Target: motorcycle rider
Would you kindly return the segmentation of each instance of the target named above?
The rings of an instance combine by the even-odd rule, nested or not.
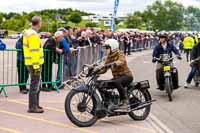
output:
[[[160,41],[158,45],[154,48],[153,53],[153,57],[152,62],[155,63],[157,61],[156,58],[161,58],[159,57],[163,54],[169,54],[172,58],[172,52],[176,54],[178,59],[182,59],[178,49],[172,44],[169,43],[167,39],[167,35],[165,34],[161,34],[159,38],[160,38]],[[156,74],[156,78],[158,86],[159,91],[160,90],[164,90],[164,86],[162,85],[164,85],[163,80],[164,82],[163,69],[163,65],[159,62],[157,63]],[[177,89],[179,87],[178,82],[178,71],[176,71],[176,72],[173,77],[174,77],[173,80],[174,89]],[[170,65],[175,69],[177,69],[173,67],[173,64]]]
[[[189,87],[192,80],[196,73],[199,69],[200,63],[196,62],[194,62],[194,60],[200,57],[200,42],[198,42],[197,45],[194,46],[191,52],[191,63],[190,61],[191,70],[187,78],[186,82],[184,86],[184,88],[188,88]],[[200,35],[198,35],[199,40],[200,39]]]
[[[99,74],[101,74],[106,73],[109,68],[111,68],[113,79],[104,82],[109,86],[110,85],[114,85],[117,89],[120,95],[120,99],[121,103],[119,106],[119,109],[129,109],[128,103],[129,104],[127,93],[127,90],[123,87],[130,84],[133,80],[133,76],[131,71],[128,66],[125,56],[119,49],[119,44],[117,40],[113,39],[108,39],[105,43],[104,48],[105,46],[107,56],[105,62],[105,67],[101,70]]]

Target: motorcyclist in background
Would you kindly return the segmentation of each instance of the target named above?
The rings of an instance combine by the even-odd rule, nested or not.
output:
[[[169,54],[172,58],[172,52],[178,56],[178,59],[182,59],[178,49],[172,44],[169,43],[167,39],[167,35],[165,34],[161,34],[159,38],[160,38],[160,41],[158,45],[154,48],[153,53],[153,58],[152,62],[155,63],[157,61],[156,58],[161,58],[159,57],[163,54]],[[158,86],[159,91],[160,90],[164,90],[164,82],[163,69],[163,65],[159,62],[157,63],[156,74],[156,78]],[[178,71],[176,71],[176,73],[172,76],[173,78],[173,83],[174,89],[175,89],[179,88],[178,81]],[[173,63],[170,65],[175,69],[176,69],[173,65]]]
[[[194,46],[191,52],[191,63],[190,61],[191,70],[188,76],[185,84],[184,87],[187,88],[189,87],[192,80],[198,70],[199,70],[200,64],[199,62],[194,62],[194,60],[200,57],[200,42],[198,42],[198,44]],[[200,39],[200,35],[198,35],[198,39]]]
[[[128,66],[125,56],[119,49],[119,42],[114,39],[108,39],[105,43],[104,48],[105,46],[107,56],[105,62],[105,66],[107,66],[108,67],[104,67],[99,74],[101,74],[106,73],[109,68],[111,68],[113,79],[105,81],[108,85],[114,85],[117,89],[120,95],[121,105],[120,103],[119,108],[124,109],[128,109],[129,105],[128,107],[129,102],[128,99],[127,91],[124,86],[129,85],[133,80],[133,76],[131,71]]]

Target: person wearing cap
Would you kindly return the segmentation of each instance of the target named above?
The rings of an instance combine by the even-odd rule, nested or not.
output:
[[[28,113],[42,113],[44,112],[43,108],[39,106],[39,96],[40,92],[39,88],[41,79],[40,81],[42,64],[44,63],[43,50],[41,43],[40,37],[38,33],[38,32],[42,25],[42,21],[41,17],[37,16],[34,16],[31,21],[32,25],[33,26],[29,29],[24,31],[23,34],[23,52],[26,66],[31,78],[30,86],[29,99],[29,106]]]
[[[190,87],[190,84],[197,71],[198,71],[200,66],[200,62],[194,62],[194,60],[200,58],[200,42],[199,42],[192,48],[191,55],[191,63],[190,61],[191,70],[189,74],[188,75],[186,82],[184,86],[186,88]],[[200,39],[200,35],[199,34],[198,39]]]
[[[130,84],[133,80],[133,75],[131,71],[128,66],[125,56],[119,49],[119,44],[117,40],[113,39],[109,39],[105,41],[104,46],[106,50],[107,57],[105,61],[105,66],[109,66],[111,67],[106,67],[100,71],[99,75],[100,74],[106,73],[109,68],[111,68],[113,79],[104,82],[110,84],[114,85],[117,88],[120,95],[121,105],[120,103],[119,109],[122,110],[128,110],[130,109],[128,105],[129,105],[127,91],[123,86],[126,85]]]
[[[178,56],[178,59],[182,59],[178,49],[172,44],[170,44],[167,40],[167,35],[165,34],[161,34],[160,37],[160,41],[158,45],[154,48],[152,58],[153,56],[152,62],[155,63],[157,62],[156,58],[161,58],[159,57],[163,54],[170,54],[168,55],[172,56],[172,52]],[[162,78],[164,78],[162,74],[163,74],[163,66],[162,64],[158,62],[157,64],[156,73],[156,78],[158,86],[159,91],[160,90],[164,90],[164,82],[163,84],[164,79]],[[173,79],[174,89],[177,89],[179,87],[178,82],[178,72],[177,70],[176,74],[175,74]]]
[[[61,42],[61,44],[64,48],[64,55],[63,70],[63,81],[67,81],[70,77],[70,73],[69,69],[70,71],[69,67],[71,67],[67,64],[69,64],[69,56],[71,51],[73,51],[71,47],[70,49],[70,45],[69,42],[70,42],[68,38],[69,32],[67,29],[63,28],[59,28],[58,31],[62,31],[63,32],[63,36],[64,36]],[[65,86],[61,84],[61,82],[56,85],[59,86],[60,89],[63,89],[64,87]],[[61,78],[58,76],[60,76],[59,71],[60,73],[60,69],[58,67],[57,79]]]
[[[59,31],[55,32],[54,36],[49,38],[45,43],[43,47],[44,49],[49,50],[45,52],[44,56],[45,60],[42,68],[42,81],[45,82],[49,82],[48,84],[43,84],[41,89],[44,91],[49,91],[53,89],[53,90],[55,89],[50,82],[53,82],[52,81],[52,66],[55,61],[56,65],[59,61],[59,55],[63,53],[63,46],[61,45],[60,44],[63,38],[63,36],[64,36],[62,31]]]

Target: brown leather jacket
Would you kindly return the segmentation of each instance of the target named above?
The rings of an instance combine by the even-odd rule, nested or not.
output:
[[[133,77],[133,75],[131,71],[128,66],[125,56],[121,51],[117,51],[119,52],[115,52],[107,56],[109,57],[106,58],[105,65],[115,62],[116,65],[115,65],[111,68],[112,74],[114,78],[115,79],[120,77],[124,75],[126,75],[132,77]],[[102,69],[100,73],[102,74],[107,72],[108,68],[103,68],[105,69]]]

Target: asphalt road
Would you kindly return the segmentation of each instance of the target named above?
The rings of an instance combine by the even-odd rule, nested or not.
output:
[[[150,93],[151,91],[152,97],[158,101],[153,104],[152,114],[153,114],[168,127],[175,133],[200,133],[200,108],[199,104],[200,98],[200,87],[198,88],[194,87],[186,89],[183,87],[187,76],[190,70],[189,63],[186,62],[185,55],[182,55],[183,59],[182,61],[176,60],[174,61],[175,67],[176,65],[179,71],[179,76],[180,86],[183,86],[173,93],[173,102],[169,102],[167,94],[165,92],[161,92],[155,89],[156,88],[157,88],[155,77],[155,71],[156,65],[151,63],[151,54],[147,54],[149,55],[141,56],[139,57],[134,60],[129,61],[130,66],[134,69],[135,79],[137,81],[149,79],[151,86]]]
[[[200,88],[193,87],[189,89],[185,89],[182,87],[173,93],[173,102],[169,102],[166,92],[161,92],[155,89],[156,88],[155,73],[155,69],[156,65],[151,63],[151,51],[146,51],[144,52],[138,52],[131,55],[127,57],[130,66],[134,74],[134,81],[149,80],[151,87],[150,91],[152,95],[153,99],[158,100],[152,106],[152,110],[150,115],[145,121],[137,122],[132,120],[127,116],[120,117],[108,118],[101,120],[92,127],[88,128],[78,128],[73,125],[68,119],[65,114],[64,109],[64,101],[69,89],[62,90],[60,93],[52,92],[43,92],[41,95],[41,104],[45,109],[45,114],[29,114],[25,111],[27,111],[28,95],[22,95],[18,93],[18,87],[7,87],[9,97],[5,98],[1,93],[0,98],[0,133],[36,133],[45,133],[43,132],[54,133],[56,132],[61,133],[69,132],[76,133],[82,132],[93,133],[114,133],[112,132],[119,133],[123,132],[130,133],[134,132],[137,133],[183,133],[200,133],[200,114],[199,116],[200,109],[199,105],[200,97]],[[190,69],[189,65],[184,59],[181,61],[175,60],[175,64],[178,68],[179,71],[180,85],[183,86],[187,75]],[[13,40],[8,40],[8,44],[16,42]],[[109,78],[110,74],[104,75],[104,76]],[[13,45],[9,45],[9,47],[13,47]]]
[[[66,95],[70,90],[66,88],[59,93],[55,92],[41,92],[41,106],[43,106],[46,112],[42,114],[27,114],[28,105],[27,107],[28,101],[28,95],[19,94],[19,90],[18,87],[6,87],[8,94],[8,98],[5,98],[3,94],[0,95],[0,133],[42,133],[46,132],[51,133],[56,133],[54,132],[63,133],[69,132],[76,133],[80,133],[84,132],[89,133],[114,133],[112,132],[119,133],[123,132],[130,133],[134,132],[141,133],[158,133],[158,132],[162,133],[160,128],[155,123],[155,119],[147,118],[147,120],[138,122],[134,121],[127,116],[108,118],[103,119],[99,121],[93,126],[89,128],[78,128],[72,124],[66,116],[64,109],[64,104]],[[135,53],[130,59],[135,59],[136,57],[141,56],[149,52],[145,52]],[[13,43],[8,46],[13,47]],[[14,73],[13,76],[16,77],[16,73]],[[1,78],[3,76],[1,71]],[[5,78],[8,80],[10,78]],[[14,68],[16,67],[11,67]]]

